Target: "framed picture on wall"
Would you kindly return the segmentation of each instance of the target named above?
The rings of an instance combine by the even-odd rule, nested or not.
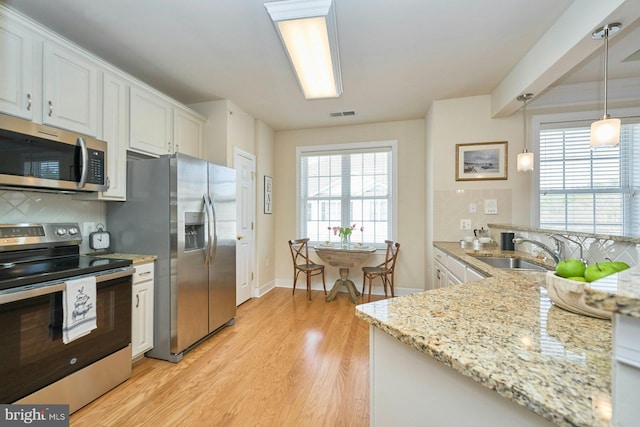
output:
[[[272,214],[272,177],[264,175],[264,214]]]
[[[508,173],[508,145],[506,141],[499,142],[489,142],[460,144],[456,144],[456,181],[495,180],[506,180]]]

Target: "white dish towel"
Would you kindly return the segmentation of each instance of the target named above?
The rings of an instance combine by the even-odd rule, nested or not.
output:
[[[86,277],[67,281],[63,295],[63,314],[64,318],[63,327],[63,339],[64,345],[72,341],[88,334],[93,330],[97,328],[96,315],[96,280],[95,276]]]

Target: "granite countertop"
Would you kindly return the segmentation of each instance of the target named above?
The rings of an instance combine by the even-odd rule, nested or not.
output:
[[[611,322],[572,313],[552,305],[544,288],[545,272],[500,270],[477,260],[471,255],[518,256],[539,264],[544,263],[525,253],[494,249],[464,250],[459,243],[435,242],[435,246],[455,256],[476,270],[491,276],[483,280],[364,304],[356,307],[356,315],[408,345],[428,355],[556,424],[572,426],[608,426],[611,418]]]
[[[153,262],[157,259],[156,255],[131,254],[119,253],[99,254],[97,253],[93,254],[94,253],[87,255],[104,258],[123,259],[127,259],[132,260],[132,265],[137,265],[149,262]]]
[[[585,288],[585,303],[590,306],[637,318],[640,318],[640,266],[633,266],[632,268],[604,278],[592,283],[590,287]]]

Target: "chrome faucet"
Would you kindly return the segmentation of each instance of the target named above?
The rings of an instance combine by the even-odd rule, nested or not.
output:
[[[555,241],[556,249],[554,250],[542,243],[534,240],[526,239],[521,237],[517,237],[513,239],[513,243],[518,244],[527,242],[539,247],[549,254],[556,264],[561,260],[563,248],[564,244],[558,237],[552,234],[548,236]]]

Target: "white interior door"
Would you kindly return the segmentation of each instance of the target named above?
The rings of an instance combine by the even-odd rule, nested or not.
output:
[[[236,304],[238,305],[253,297],[253,288],[254,244],[255,232],[254,228],[255,218],[255,167],[256,161],[254,156],[236,149],[234,153],[234,166],[236,170],[237,186],[237,233],[236,258],[237,277]]]

